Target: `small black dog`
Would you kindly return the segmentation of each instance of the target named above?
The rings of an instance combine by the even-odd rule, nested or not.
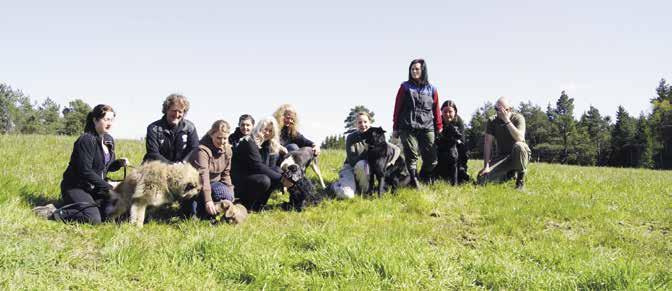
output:
[[[435,177],[446,179],[453,185],[457,184],[458,180],[458,157],[459,159],[458,147],[462,142],[462,135],[456,126],[447,126],[436,140],[438,159],[438,163],[435,169]]]
[[[446,126],[441,134],[436,140],[438,163],[434,170],[434,177],[448,180],[453,185],[464,182],[469,181],[470,177],[467,173],[467,164],[468,154],[462,141],[464,137],[457,126]]]
[[[285,179],[284,185],[290,194],[290,201],[282,206],[286,210],[295,210],[300,212],[307,206],[311,206],[319,204],[323,200],[323,196],[318,193],[316,193],[312,182],[305,177],[305,174],[301,168],[295,164],[287,166],[282,175]]]
[[[393,148],[388,145],[385,136],[385,131],[380,127],[372,127],[364,133],[365,140],[368,145],[367,155],[367,159],[370,169],[370,176],[368,194],[372,194],[373,192],[376,178],[378,181],[378,186],[377,191],[379,197],[384,191],[388,185],[393,192],[399,187],[406,186],[410,181],[410,174],[407,169],[404,159],[399,153],[395,153]]]

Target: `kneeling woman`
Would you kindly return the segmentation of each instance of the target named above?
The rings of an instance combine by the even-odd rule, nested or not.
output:
[[[250,135],[241,139],[233,155],[231,172],[234,186],[242,204],[251,211],[260,211],[266,204],[272,191],[281,187],[281,173],[262,161],[260,150],[263,144],[267,142],[270,152],[277,155],[281,147],[278,138],[278,127],[274,118],[269,117],[262,120],[255,126]]]
[[[211,128],[201,140],[197,151],[190,156],[190,164],[198,170],[203,188],[201,193],[196,197],[182,204],[187,215],[196,215],[202,218],[206,218],[214,216],[218,214],[214,203],[224,200],[233,201],[234,197],[233,185],[230,174],[232,154],[231,146],[228,144],[228,140],[230,128],[229,124],[223,120],[218,120],[213,123]]]
[[[61,183],[61,194],[64,206],[57,210],[52,204],[36,208],[36,212],[44,217],[61,221],[73,221],[94,224],[98,224],[105,219],[104,210],[109,201],[109,192],[114,187],[104,180],[107,172],[117,171],[127,163],[126,159],[115,160],[114,138],[108,134],[110,130],[115,117],[115,112],[110,106],[101,104],[96,106],[88,114],[86,118],[85,132],[78,138],[74,144],[69,164],[63,175],[63,179]]]
[[[468,153],[466,145],[464,123],[461,118],[457,113],[457,105],[451,100],[447,100],[442,104],[441,111],[442,115],[443,131],[436,140],[437,148],[438,162],[437,166],[434,170],[435,178],[440,178],[448,180],[452,185],[468,182],[470,178],[467,172]]]

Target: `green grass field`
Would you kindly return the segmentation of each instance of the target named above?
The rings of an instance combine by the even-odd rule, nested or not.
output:
[[[47,136],[0,136],[0,288],[5,289],[429,289],[672,289],[672,172],[634,169],[595,168],[532,163],[524,192],[513,190],[513,184],[453,187],[440,182],[421,191],[407,190],[378,199],[331,200],[301,213],[274,210],[251,215],[244,225],[210,225],[208,221],[172,220],[165,222],[150,221],[142,230],[127,224],[104,223],[98,226],[67,224],[39,219],[30,211],[33,206],[58,199],[60,179],[69,159],[74,138]],[[319,162],[327,182],[334,182],[345,155],[338,151],[324,151]],[[143,142],[122,140],[117,143],[117,153],[137,165],[145,151]],[[480,169],[480,161],[471,161],[470,174]],[[277,193],[271,203],[280,203],[288,198]]]

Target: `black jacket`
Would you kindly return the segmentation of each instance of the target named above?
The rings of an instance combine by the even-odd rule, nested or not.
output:
[[[101,143],[101,137],[96,134],[87,132],[83,134],[75,141],[69,163],[67,168],[63,175],[63,179],[61,183],[61,189],[64,190],[75,188],[80,188],[91,194],[96,198],[104,198],[108,191],[113,187],[105,181],[104,178],[108,172],[113,172],[119,170],[123,165],[123,160],[115,160],[114,143],[113,137],[107,134],[103,137],[104,142],[107,147],[110,154],[110,160],[106,164],[104,160],[104,152]]]
[[[146,144],[146,148],[147,152],[143,159],[143,162],[157,160],[170,164],[178,162],[186,162],[191,152],[198,148],[199,141],[196,129],[193,123],[187,120],[182,120],[176,127],[171,127],[165,117],[152,123],[147,127]]]
[[[280,141],[283,146],[285,146],[289,144],[296,144],[299,148],[304,147],[313,147],[315,144],[311,141],[303,136],[301,133],[297,133],[297,135],[296,136],[292,138],[289,134],[288,128],[286,126],[281,129],[280,136]]]
[[[456,146],[458,153],[458,164],[466,169],[469,157],[469,153],[466,144],[465,126],[461,117],[456,115],[455,119],[451,122],[443,121],[443,132],[437,137],[436,142],[437,152],[440,156],[444,153],[449,152],[452,145]]]
[[[245,138],[241,139],[238,145],[233,152],[231,170],[231,174],[234,185],[241,183],[245,177],[256,174],[263,174],[268,176],[273,181],[279,181],[281,177],[281,174],[273,169],[263,162],[257,143],[250,136]]]
[[[240,129],[241,128],[237,127],[234,132],[234,133],[230,135],[228,139],[230,145],[231,143],[232,147],[236,147],[240,141],[240,139],[244,137],[244,136],[240,130]]]

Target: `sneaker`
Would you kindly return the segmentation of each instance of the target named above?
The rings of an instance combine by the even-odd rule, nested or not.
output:
[[[33,207],[33,212],[38,216],[44,219],[53,219],[54,213],[57,209],[54,204],[48,204],[44,206],[38,206],[34,208]]]

